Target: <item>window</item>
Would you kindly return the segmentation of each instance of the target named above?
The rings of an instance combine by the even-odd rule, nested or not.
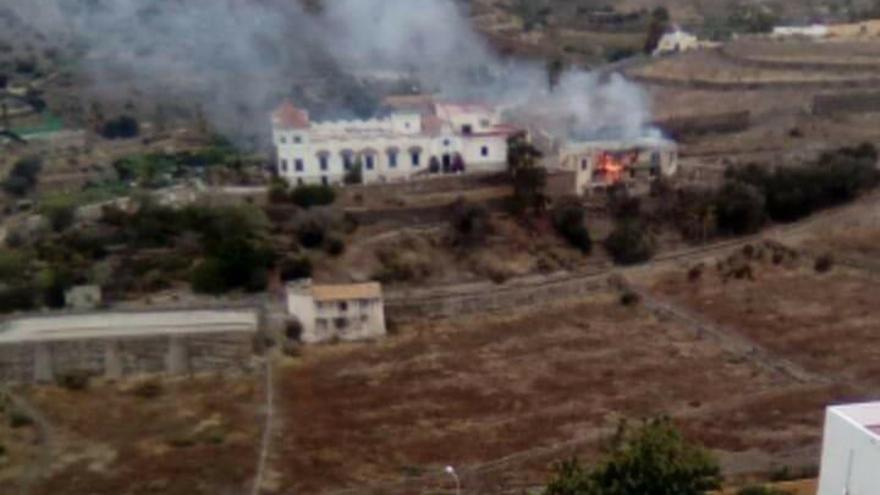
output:
[[[336,318],[334,321],[335,326],[337,330],[345,330],[348,326],[349,321],[345,318]]]
[[[302,172],[304,169],[304,164],[302,159],[296,159],[295,162],[295,170],[298,172]]]
[[[286,159],[282,159],[280,164],[280,168],[282,172],[286,172],[288,168],[288,162]]]
[[[467,135],[469,135],[473,133],[473,130],[471,125],[463,125],[462,128],[462,134]]]
[[[327,328],[327,320],[323,318],[320,318],[316,319],[316,325],[319,330],[326,330]]]
[[[325,172],[328,168],[329,157],[325,154],[323,154],[319,156],[320,169]]]
[[[481,149],[481,153],[482,157],[488,157],[489,155],[489,147],[487,146],[483,146]]]
[[[294,136],[293,138],[293,142],[296,144],[300,144],[302,141],[302,137],[300,136]]]
[[[588,168],[588,161],[585,157],[581,162],[581,170],[586,171]]]
[[[661,156],[660,152],[653,152],[651,155],[651,165],[655,167],[659,166],[661,162]]]
[[[365,156],[365,168],[368,170],[373,170],[374,168],[374,156],[371,154],[369,154]]]
[[[369,300],[364,299],[359,301],[359,305],[361,309],[365,309],[369,307]]]
[[[285,137],[284,136],[280,136],[279,140],[281,144],[286,144],[287,141]]]
[[[392,151],[388,151],[388,160],[389,168],[396,168],[397,166],[398,159],[398,155],[396,151],[390,150]]]
[[[447,139],[443,141],[443,145],[447,147],[450,145],[450,140]]]
[[[480,126],[485,129],[486,127],[487,129],[490,125],[490,121],[487,119],[481,119],[480,122]]]
[[[420,164],[420,151],[415,150],[411,152],[411,158],[413,167],[418,167]]]
[[[343,165],[345,170],[349,170],[352,168],[353,164],[353,157],[352,153],[348,152],[343,152],[342,155],[343,161]]]
[[[322,185],[327,186],[329,185],[329,181],[327,177],[328,176],[323,176],[322,175],[321,180]]]
[[[348,303],[344,301],[338,303],[338,307],[339,311],[344,312],[348,310]]]

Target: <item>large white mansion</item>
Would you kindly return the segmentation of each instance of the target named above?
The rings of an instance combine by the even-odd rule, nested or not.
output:
[[[508,138],[518,132],[516,128],[502,123],[497,109],[483,105],[430,102],[419,108],[395,110],[385,117],[372,120],[312,122],[307,111],[296,107],[291,101],[285,101],[272,115],[273,137],[277,152],[277,173],[291,184],[343,184],[347,172],[360,165],[363,183],[391,182],[442,174],[502,171],[506,169]]]

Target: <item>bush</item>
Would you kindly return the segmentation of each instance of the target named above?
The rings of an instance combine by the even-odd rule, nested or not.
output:
[[[34,309],[38,298],[39,292],[36,288],[30,285],[21,285],[0,289],[0,313],[7,313],[15,311],[26,311]]]
[[[651,259],[654,252],[654,242],[652,237],[645,227],[638,221],[626,221],[619,224],[605,241],[605,247],[616,263],[624,265],[642,263]]]
[[[61,375],[58,379],[59,386],[72,391],[81,391],[87,389],[90,381],[90,374],[86,371],[71,371]]]
[[[281,279],[286,282],[311,277],[312,271],[312,264],[309,258],[304,256],[298,257],[289,257],[282,261],[281,266]]]
[[[136,396],[143,399],[153,399],[158,397],[163,393],[164,389],[160,380],[156,379],[149,379],[140,382],[131,389],[131,393]]]
[[[817,273],[825,273],[829,272],[833,268],[834,262],[833,257],[829,254],[824,254],[816,259],[814,264],[814,268]]]
[[[29,157],[18,160],[15,164],[7,177],[3,182],[3,187],[6,192],[15,196],[23,196],[29,192],[36,186],[39,174],[42,168],[42,160],[37,157]]]
[[[290,200],[295,204],[303,208],[310,208],[316,206],[323,206],[332,204],[336,198],[335,192],[331,187],[322,185],[301,185],[293,189],[290,194]]]
[[[736,182],[729,182],[722,187],[715,199],[715,206],[717,226],[721,232],[734,235],[741,235],[750,234],[758,231],[764,223],[765,213],[765,200],[760,190],[748,184]]]
[[[14,429],[29,426],[34,423],[33,419],[25,412],[17,409],[13,409],[9,414],[9,423],[10,427]]]
[[[193,271],[191,277],[191,281],[192,289],[198,293],[219,295],[229,290],[223,271],[222,263],[216,259],[207,259],[198,264]]]
[[[74,204],[71,200],[64,198],[59,198],[46,202],[42,205],[41,212],[47,218],[53,231],[57,232],[61,232],[65,230],[73,224],[76,218],[76,209]]]
[[[138,136],[140,132],[139,123],[135,118],[127,115],[123,115],[105,122],[99,131],[102,136],[108,139],[130,139]]]
[[[627,290],[620,296],[620,301],[623,306],[629,307],[638,305],[641,301],[640,295],[632,291]]]
[[[450,220],[454,236],[453,244],[457,245],[470,247],[483,244],[491,229],[490,217],[487,209],[483,206],[469,203],[463,200],[459,200],[454,207]]]
[[[308,219],[299,225],[296,230],[297,237],[301,245],[308,249],[312,249],[320,247],[324,241],[326,233],[326,229],[325,225],[314,219]]]
[[[344,241],[340,238],[336,236],[327,237],[324,243],[324,249],[326,253],[334,257],[339,256],[343,254],[345,250],[345,245]]]
[[[589,254],[592,250],[592,240],[588,230],[584,224],[585,215],[583,207],[575,200],[562,201],[554,210],[552,215],[554,228],[569,244],[578,249],[585,254]]]

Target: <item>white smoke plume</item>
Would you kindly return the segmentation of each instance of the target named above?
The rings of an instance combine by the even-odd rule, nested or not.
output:
[[[216,129],[234,135],[265,131],[267,111],[284,97],[316,80],[338,86],[313,98],[342,111],[357,113],[354,93],[364,90],[345,74],[403,73],[412,75],[426,88],[434,89],[450,99],[481,99],[520,110],[520,114],[540,116],[554,132],[590,133],[602,129],[614,129],[623,136],[637,134],[651,117],[647,98],[637,86],[617,76],[605,80],[584,71],[567,71],[554,92],[548,92],[547,74],[543,64],[501,59],[474,30],[459,4],[451,0],[322,0],[322,13],[307,12],[298,0],[5,0],[6,8],[50,39],[78,48],[82,58],[77,67],[95,94],[113,94],[131,86],[136,95],[168,100],[169,105],[197,105]]]

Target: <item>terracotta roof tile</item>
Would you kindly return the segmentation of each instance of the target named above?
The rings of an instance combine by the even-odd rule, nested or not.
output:
[[[311,292],[314,300],[318,302],[365,299],[372,299],[381,298],[382,294],[381,284],[373,282],[369,283],[340,285],[315,285],[311,287]]]
[[[285,100],[273,114],[273,122],[278,127],[288,129],[305,129],[310,127],[310,121],[308,112],[302,109],[297,108],[291,101]]]

